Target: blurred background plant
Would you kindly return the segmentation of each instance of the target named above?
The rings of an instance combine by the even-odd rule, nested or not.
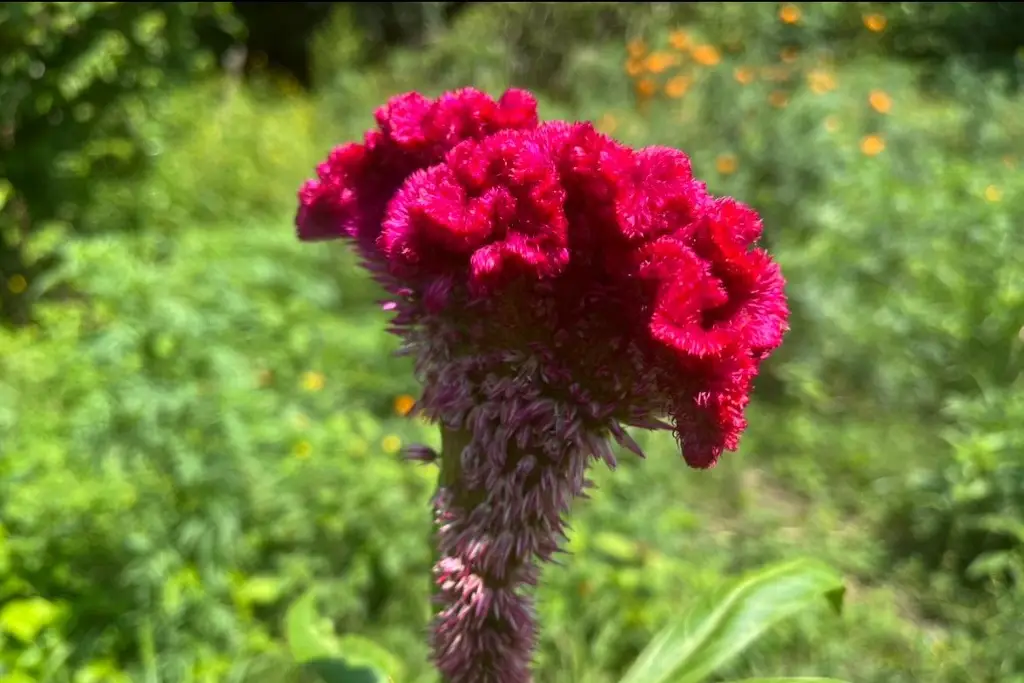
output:
[[[539,597],[543,623],[538,682],[618,682],[656,634],[742,571],[812,553],[850,578],[842,620],[811,611],[775,628],[708,680],[787,674],[832,676],[864,683],[1023,683],[1024,658],[1018,645],[1024,602],[1024,239],[1021,8],[1015,3],[6,3],[0,6],[0,476],[0,680],[22,683],[303,681],[288,647],[288,606],[311,590],[333,631],[381,648],[398,683],[435,680],[425,660],[432,471],[398,463],[402,443],[435,438],[423,425],[404,418],[416,391],[407,362],[391,358],[373,287],[341,246],[298,246],[290,229],[296,189],[332,145],[361,135],[375,106],[399,90],[524,86],[538,91],[544,116],[589,120],[627,143],[681,146],[714,192],[737,195],[765,215],[767,242],[786,270],[794,310],[793,331],[760,380],[742,449],[709,474],[688,472],[663,440],[646,438],[651,461],[596,474],[601,489],[575,512],[569,566],[546,571]]]

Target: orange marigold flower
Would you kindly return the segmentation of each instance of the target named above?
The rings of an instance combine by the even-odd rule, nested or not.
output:
[[[747,85],[753,82],[756,76],[755,72],[751,69],[747,67],[737,67],[734,71],[734,77],[736,81],[743,85]]]
[[[718,64],[721,59],[719,51],[714,46],[708,45],[701,45],[694,48],[692,52],[693,59],[698,63],[704,66],[713,66]]]
[[[415,398],[409,395],[401,395],[396,397],[393,405],[395,413],[401,416],[407,416],[415,406]]]
[[[638,38],[630,41],[627,45],[627,50],[629,55],[634,58],[641,58],[646,54],[647,50],[646,43],[641,39]]]
[[[887,24],[887,20],[886,17],[880,14],[868,14],[863,17],[863,23],[867,29],[873,32],[880,32],[884,30]]]
[[[678,58],[674,55],[663,52],[655,52],[645,59],[644,64],[649,72],[656,74],[661,73],[670,67],[678,63]]]
[[[873,134],[864,137],[861,141],[860,146],[862,153],[868,156],[875,156],[881,153],[885,148],[885,142],[878,134]]]
[[[685,76],[676,76],[668,81],[665,87],[665,93],[669,98],[677,99],[685,95],[692,83],[691,79]]]
[[[792,4],[785,4],[780,8],[779,17],[782,22],[791,25],[799,22],[802,14],[799,8]]]
[[[872,108],[879,113],[886,114],[891,110],[892,102],[891,98],[883,91],[879,90],[873,90],[869,96],[869,103]]]
[[[636,82],[635,86],[636,94],[642,98],[650,98],[655,94],[657,87],[654,81],[649,78],[643,78]]]
[[[674,30],[669,37],[669,44],[675,49],[681,51],[686,50],[689,44],[689,36],[684,30]]]
[[[736,171],[738,164],[736,156],[730,153],[719,155],[716,161],[716,170],[723,175],[730,175]]]

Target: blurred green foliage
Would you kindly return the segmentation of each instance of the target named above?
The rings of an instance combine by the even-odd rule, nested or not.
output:
[[[33,232],[54,222],[83,229],[83,213],[94,199],[93,189],[106,178],[136,176],[154,150],[131,120],[146,115],[147,98],[181,78],[211,68],[213,59],[199,46],[198,29],[208,23],[232,33],[240,29],[230,13],[230,3],[25,2],[0,5],[0,184],[4,191],[0,206],[0,280],[28,283],[10,288],[0,300],[0,319],[24,325],[30,318],[30,303],[38,293],[35,282],[54,265],[50,254],[28,260],[23,245]]]
[[[679,145],[714,192],[733,194],[763,212],[767,242],[788,274],[793,332],[759,383],[743,448],[711,473],[686,472],[669,439],[640,436],[652,458],[596,475],[600,491],[575,511],[568,566],[546,568],[539,596],[544,631],[538,655],[538,682],[617,682],[657,634],[736,573],[779,560],[813,553],[851,577],[843,619],[807,613],[777,627],[717,673],[725,680],[779,674],[831,676],[865,683],[1023,683],[1024,659],[1018,646],[1024,575],[1024,232],[1024,138],[1011,6],[998,3],[470,3],[447,21],[443,2],[414,10],[432,22],[420,45],[384,50],[353,7],[340,6],[312,41],[316,91],[305,95],[288,78],[257,74],[247,83],[192,74],[202,51],[190,37],[206,21],[232,23],[214,3],[8,3],[0,9],[0,221],[6,247],[0,293],[7,318],[28,323],[17,297],[41,297],[31,323],[0,333],[0,679],[17,683],[305,682],[288,646],[298,604],[363,650],[392,653],[383,667],[399,683],[432,682],[424,639],[428,618],[431,469],[399,464],[395,451],[405,442],[436,437],[399,413],[417,391],[407,362],[391,358],[376,293],[343,246],[297,244],[290,228],[297,186],[333,144],[359,136],[384,98],[409,87],[432,93],[470,83],[497,92],[512,83],[537,88],[544,116],[586,119],[629,143]],[[100,55],[75,92],[62,85],[92,50]],[[145,17],[163,32],[135,39]],[[82,103],[92,103],[92,117],[75,118]]]

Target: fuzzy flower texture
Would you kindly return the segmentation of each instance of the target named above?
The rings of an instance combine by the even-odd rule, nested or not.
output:
[[[745,425],[744,412],[760,362],[781,344],[788,316],[782,273],[766,252],[755,247],[763,226],[754,210],[730,198],[710,196],[683,152],[665,147],[631,148],[597,132],[590,123],[539,122],[533,95],[512,89],[496,101],[478,90],[464,89],[429,99],[415,92],[397,96],[376,112],[377,127],[362,142],[338,146],[299,192],[298,237],[305,241],[345,238],[353,242],[367,267],[392,296],[382,307],[395,314],[391,330],[403,339],[402,351],[412,355],[424,390],[415,410],[442,426],[444,457],[422,446],[409,450],[411,460],[441,461],[441,479],[434,501],[440,558],[435,568],[440,608],[430,637],[435,664],[447,683],[527,683],[537,630],[529,589],[564,539],[564,517],[573,498],[585,495],[587,466],[595,459],[616,465],[609,439],[642,457],[626,426],[672,430],[690,467],[710,468],[724,451],[735,449]]]

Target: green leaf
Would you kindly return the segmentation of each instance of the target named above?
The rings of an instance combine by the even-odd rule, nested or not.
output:
[[[404,678],[404,669],[402,661],[385,648],[373,641],[361,636],[348,634],[339,636],[337,641],[340,652],[349,663],[354,665],[359,664],[369,666],[384,672],[393,679],[399,680]]]
[[[55,621],[60,616],[60,609],[52,603],[42,598],[36,597],[26,599],[10,601],[0,611],[0,632],[7,632],[26,644],[31,643],[40,632]]]
[[[817,677],[770,677],[768,678],[753,678],[731,681],[727,683],[847,683],[838,679]]]
[[[378,671],[370,667],[358,665],[353,665],[341,659],[334,658],[313,659],[305,663],[305,668],[312,672],[324,683],[387,683],[391,680]]]
[[[294,660],[313,673],[325,683],[385,683],[391,680],[381,669],[393,672],[399,666],[392,655],[376,644],[356,636],[336,637],[332,630],[323,627],[321,618],[316,609],[316,596],[314,590],[309,590],[289,607],[285,616],[285,633],[289,649]]]
[[[314,590],[309,590],[288,608],[285,617],[285,633],[288,646],[294,660],[300,664],[316,659],[328,659],[338,654],[338,647],[334,634],[319,626],[320,618],[316,609],[316,596]]]
[[[842,577],[827,565],[813,560],[798,560],[768,567],[744,577],[716,599],[703,602],[681,622],[667,628],[652,640],[619,683],[698,683],[738,655],[773,625],[812,605],[824,596],[837,611],[841,608],[844,589]]]

